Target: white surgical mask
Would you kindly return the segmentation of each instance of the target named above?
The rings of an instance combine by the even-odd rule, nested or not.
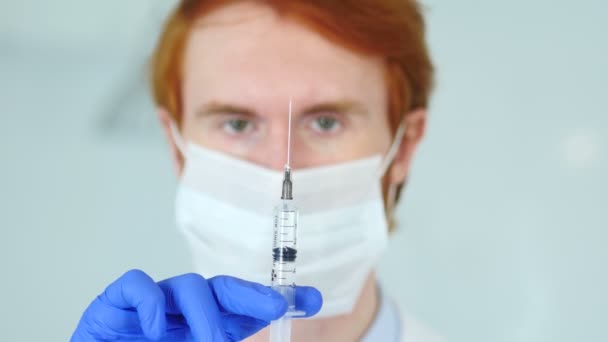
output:
[[[324,304],[317,318],[350,313],[358,299],[367,278],[387,244],[388,230],[382,195],[380,179],[393,159],[404,131],[403,124],[398,131],[394,142],[384,159],[380,155],[344,163],[308,169],[292,170],[293,198],[300,212],[298,228],[298,248],[296,284],[314,286],[322,292]],[[177,192],[176,205],[177,225],[184,234],[192,250],[196,272],[206,277],[229,275],[264,284],[269,285],[272,266],[273,207],[280,201],[283,172],[272,170],[193,144],[183,145],[175,128],[174,135],[185,158],[185,165]]]

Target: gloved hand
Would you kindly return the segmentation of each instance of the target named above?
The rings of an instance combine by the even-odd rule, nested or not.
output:
[[[286,312],[287,304],[282,296],[268,287],[229,276],[218,276],[207,280],[196,274],[187,274],[175,277],[156,283],[143,271],[133,270],[126,273],[107,287],[105,291],[94,300],[85,311],[71,339],[72,342],[112,340],[110,341],[186,341],[209,342],[239,341],[255,333],[268,325],[270,321],[279,318]],[[305,312],[307,317],[318,313],[322,304],[321,293],[312,287],[296,287],[296,308]]]

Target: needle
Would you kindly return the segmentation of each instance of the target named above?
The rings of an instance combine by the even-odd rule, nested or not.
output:
[[[287,155],[287,163],[285,166],[288,170],[290,167],[290,154],[291,142],[290,144],[291,138],[291,128],[292,108],[292,101],[290,98],[289,103],[289,109],[288,124],[288,128]]]

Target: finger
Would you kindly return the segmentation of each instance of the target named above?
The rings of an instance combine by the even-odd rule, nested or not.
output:
[[[101,301],[99,296],[87,307],[71,340],[73,342],[85,341],[112,340],[140,338],[145,337],[142,331],[137,312],[123,309],[117,308]]]
[[[99,296],[100,301],[104,303],[120,309],[129,309],[134,308],[137,312],[141,328],[146,337],[153,340],[157,340],[163,337],[166,331],[165,304],[165,297],[160,287],[145,273],[139,270],[131,270],[126,273],[107,287],[103,294]]]
[[[165,294],[167,299],[167,311],[171,314],[181,314],[185,319],[190,329],[193,336],[196,341],[207,342],[226,341],[219,310],[216,303],[215,299],[207,282],[203,277],[197,274],[187,274],[181,276],[168,279],[160,282],[159,285]]]
[[[161,341],[165,342],[174,341],[194,341],[189,327],[185,319],[182,315],[167,315],[167,333]]]
[[[303,286],[297,286],[295,292],[296,310],[304,311],[306,313],[303,317],[310,317],[316,315],[320,310],[322,306],[323,301],[321,293],[317,289],[313,287]]]
[[[268,322],[284,315],[287,309],[287,303],[281,295],[268,287],[259,284],[228,276],[219,276],[209,279],[209,284],[221,309],[228,313],[247,316]]]

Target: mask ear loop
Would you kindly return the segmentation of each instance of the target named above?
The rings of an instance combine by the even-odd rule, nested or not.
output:
[[[379,178],[381,179],[385,174],[392,163],[401,145],[406,129],[407,125],[404,119],[400,124],[395,134],[394,140],[392,141],[391,145],[382,162],[379,168]],[[396,197],[396,191],[398,186],[394,184],[390,184],[387,191],[386,213],[389,218],[391,217],[394,210],[395,203]]]
[[[171,120],[170,123],[170,129],[176,146],[179,151],[185,156],[185,150],[186,152],[185,144],[182,137],[180,132],[179,131],[175,122],[175,121]]]
[[[393,161],[401,145],[406,129],[406,125],[405,120],[402,121],[397,130],[394,138],[389,149],[384,158],[379,168],[379,178],[382,178],[385,174]]]

